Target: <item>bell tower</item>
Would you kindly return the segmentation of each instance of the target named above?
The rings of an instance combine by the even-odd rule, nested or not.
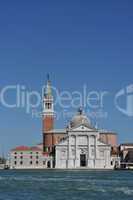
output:
[[[47,81],[44,93],[43,102],[43,111],[42,115],[43,119],[42,118],[43,128],[43,143],[44,151],[46,152],[50,152],[52,151],[53,143],[53,136],[52,131],[54,127],[54,101],[53,97],[52,92],[51,82],[49,78],[49,74],[47,77]]]

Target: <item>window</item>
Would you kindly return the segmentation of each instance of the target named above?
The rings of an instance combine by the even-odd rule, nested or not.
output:
[[[36,162],[37,166],[39,162],[37,160]]]
[[[21,152],[21,156],[23,153],[24,152]]]
[[[34,156],[30,156],[31,160],[33,157]]]
[[[45,104],[46,109],[48,109],[48,103]]]
[[[32,152],[29,153],[32,154]]]
[[[46,161],[43,161],[43,165],[46,165]]]
[[[46,107],[47,109],[51,109],[51,103],[46,103]]]
[[[48,147],[48,151],[51,151],[51,147]]]
[[[14,159],[17,159],[17,156],[14,156]]]
[[[36,156],[36,160],[37,159],[40,157]]]
[[[32,165],[32,161],[30,161],[31,166]]]
[[[17,153],[18,152],[13,153],[16,155]]]
[[[23,156],[21,156],[20,159],[23,159]]]
[[[38,152],[35,153],[38,154]]]
[[[111,161],[111,167],[113,165],[113,161]]]
[[[17,165],[17,162],[15,160],[14,164]]]
[[[21,160],[20,165],[23,165],[23,162]]]
[[[51,109],[51,103],[46,103],[46,109]]]
[[[48,152],[48,147],[45,147],[44,150],[46,152]]]

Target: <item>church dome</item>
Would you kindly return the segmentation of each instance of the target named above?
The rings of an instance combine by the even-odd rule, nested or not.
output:
[[[71,128],[77,127],[78,126],[83,125],[89,128],[93,128],[91,127],[91,123],[87,116],[83,113],[82,109],[80,108],[77,113],[72,119],[70,123]]]

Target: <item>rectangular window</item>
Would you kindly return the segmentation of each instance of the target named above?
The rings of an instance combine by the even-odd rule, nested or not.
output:
[[[37,166],[39,163],[37,160],[36,162]]]

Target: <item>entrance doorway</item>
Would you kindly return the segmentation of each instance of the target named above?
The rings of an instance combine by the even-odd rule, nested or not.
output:
[[[87,154],[81,154],[80,157],[80,167],[86,167],[87,166],[86,155]]]
[[[51,168],[51,162],[49,160],[47,163],[47,168]]]

